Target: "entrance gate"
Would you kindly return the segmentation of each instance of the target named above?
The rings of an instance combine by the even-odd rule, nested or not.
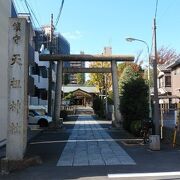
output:
[[[134,60],[134,57],[132,56],[115,55],[111,56],[103,55],[84,55],[86,54],[81,55],[77,55],[73,54],[75,55],[41,55],[40,57],[40,61],[57,61],[57,66],[56,85],[55,98],[54,113],[53,118],[55,123],[57,123],[59,119],[59,115],[61,103],[61,98],[62,80],[62,76],[63,72],[76,73],[80,73],[78,72],[85,73],[104,73],[111,72],[112,74],[113,93],[114,105],[114,115],[115,119],[112,123],[117,127],[119,127],[121,122],[122,122],[121,114],[119,108],[120,102],[118,88],[117,62],[120,61],[129,61],[129,62]],[[63,71],[63,61],[102,61],[111,62],[111,68],[65,68]],[[61,126],[62,124],[64,122],[61,122]]]
[[[8,88],[7,86],[8,94],[7,100],[8,98],[7,113],[8,111],[7,133],[6,156],[5,161],[12,160],[19,160],[23,159],[24,153],[26,149],[27,141],[27,119],[28,101],[27,97],[28,67],[28,63],[27,59],[28,55],[28,37],[26,35],[29,29],[29,26],[25,19],[21,18],[12,18],[9,22],[9,35],[8,39],[9,43],[8,51],[9,49],[8,72]],[[119,108],[120,101],[119,100],[118,86],[117,65],[116,63],[119,61],[133,61],[135,57],[131,56],[107,56],[99,55],[101,56],[85,55],[41,55],[40,58],[41,61],[57,61],[57,67],[56,84],[54,112],[53,118],[56,123],[59,120],[61,100],[62,79],[63,67],[63,61],[107,61],[111,62],[111,68],[105,69],[99,69],[95,68],[87,69],[78,69],[84,72],[112,72],[113,91],[114,97],[114,102],[115,118],[114,123],[117,127],[120,123],[121,119]],[[73,70],[76,72],[76,69]]]

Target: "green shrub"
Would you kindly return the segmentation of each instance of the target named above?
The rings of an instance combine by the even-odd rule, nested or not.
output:
[[[135,121],[132,121],[130,125],[130,131],[133,135],[138,136],[140,136],[141,125],[141,121],[139,120]]]
[[[99,117],[103,117],[104,115],[104,111],[103,102],[97,95],[94,99],[93,103],[93,107],[94,111]]]
[[[123,126],[124,129],[129,131],[130,133],[130,128],[131,120],[127,119],[126,118],[125,120],[123,116]]]
[[[131,131],[131,122],[139,120],[141,121],[148,118],[148,87],[144,79],[142,78],[141,73],[142,72],[136,72],[131,66],[125,68],[121,78],[120,86],[121,90],[120,110],[122,114],[123,118],[123,126],[126,130]]]

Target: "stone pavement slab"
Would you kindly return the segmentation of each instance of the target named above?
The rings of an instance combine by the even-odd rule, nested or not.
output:
[[[57,166],[81,166],[104,165],[134,165],[136,164],[134,160],[130,157],[122,147],[114,141],[108,133],[99,125],[97,121],[92,118],[94,117],[88,116],[82,118],[80,115],[77,120],[68,141],[57,163]],[[73,140],[77,142],[70,142],[70,140]],[[91,143],[90,140],[95,140]],[[112,141],[106,141],[107,139]],[[101,129],[101,131],[97,130]],[[88,130],[87,128],[88,125]]]

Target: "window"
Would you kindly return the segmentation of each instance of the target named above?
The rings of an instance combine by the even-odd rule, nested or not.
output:
[[[171,87],[171,76],[166,76],[165,79],[165,87]]]
[[[163,77],[162,76],[159,80],[159,88],[164,87]]]

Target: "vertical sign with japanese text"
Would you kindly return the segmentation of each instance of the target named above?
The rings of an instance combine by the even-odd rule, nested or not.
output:
[[[28,26],[25,18],[9,18],[9,37],[8,41],[9,45],[9,50],[8,55],[9,53],[8,72],[8,128],[7,143],[6,154],[7,158],[11,160],[18,160],[23,159],[25,148],[26,150],[27,136],[27,107],[28,103],[27,98],[27,92],[28,70]]]

